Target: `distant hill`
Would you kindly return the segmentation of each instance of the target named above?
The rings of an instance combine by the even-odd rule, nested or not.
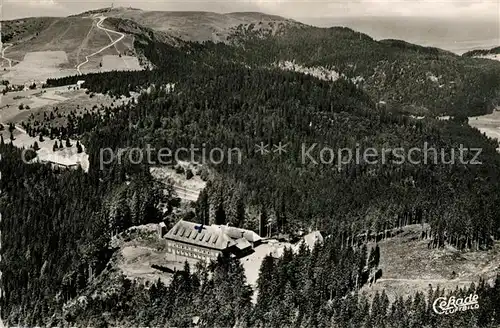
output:
[[[17,61],[22,61],[26,53],[34,51],[63,50],[68,54],[70,66],[74,66],[86,59],[84,55],[90,54],[109,44],[109,37],[101,30],[94,27],[98,16],[107,16],[104,26],[139,38],[154,39],[158,41],[176,45],[179,40],[201,42],[205,41],[226,42],[234,34],[237,27],[251,25],[258,29],[272,32],[280,26],[301,24],[283,17],[254,12],[238,12],[223,14],[207,12],[177,12],[147,11],[130,8],[104,8],[66,17],[33,17],[6,21],[2,22],[2,42],[13,44],[7,52],[7,56]],[[127,37],[117,45],[122,50],[133,49],[132,38]],[[109,49],[105,54],[114,54],[113,49]]]
[[[12,44],[6,52],[6,57],[10,58],[19,62],[23,60],[26,54],[30,52],[51,51],[64,51],[68,58],[67,68],[72,68],[85,60],[85,56],[93,53],[106,46],[110,43],[110,38],[105,31],[101,30],[96,27],[97,19],[88,17],[55,17],[29,18],[2,22],[2,41]],[[117,46],[120,52],[125,53],[133,52],[133,42],[131,37],[126,37]],[[111,48],[101,54],[104,55],[112,55],[117,54],[117,50]],[[37,66],[32,68],[36,70]]]
[[[258,12],[236,12],[223,14],[211,12],[181,11],[148,11],[132,8],[125,8],[124,7],[111,9],[107,8],[85,12],[76,16],[83,17],[96,14],[103,14],[108,17],[120,18],[127,20],[131,20],[145,27],[158,31],[167,33],[172,36],[180,38],[187,41],[193,41],[200,42],[204,41],[225,42],[232,33],[232,30],[239,25],[258,24],[266,26],[279,23],[296,24],[300,23],[279,16],[266,14]]]
[[[410,43],[402,40],[390,39],[384,39],[379,41],[381,44],[385,44],[395,48],[399,48],[405,50],[410,50],[422,53],[433,54],[443,54],[452,55],[454,54],[450,52],[445,50],[434,47],[428,47]]]
[[[19,41],[27,37],[30,37],[40,31],[44,30],[59,19],[55,17],[33,17],[31,18],[27,18],[15,20],[6,21],[2,21],[2,42],[14,42]]]
[[[80,102],[72,103],[78,110],[60,109],[67,114],[67,128],[54,128],[57,108],[23,125],[29,134],[39,138],[80,139],[89,157],[89,171],[59,172],[40,164],[28,165],[21,161],[21,150],[1,141],[2,169],[0,208],[4,216],[2,234],[2,291],[2,314],[7,326],[21,323],[25,326],[191,326],[195,314],[206,327],[425,327],[423,318],[430,317],[432,327],[493,327],[500,321],[498,290],[480,287],[481,308],[467,313],[478,314],[465,324],[463,315],[432,316],[419,293],[412,300],[395,303],[389,321],[383,321],[390,302],[375,296],[371,307],[361,293],[358,303],[357,289],[372,275],[381,278],[370,291],[389,284],[405,295],[405,285],[427,291],[429,282],[455,287],[448,279],[458,275],[461,285],[496,271],[500,234],[500,157],[496,150],[499,145],[468,125],[465,116],[487,112],[500,97],[500,63],[488,60],[464,57],[395,40],[378,42],[367,35],[347,28],[318,28],[261,14],[157,13],[118,9],[116,15],[111,11],[56,19],[39,31],[25,22],[11,26],[30,26],[7,52],[6,58],[40,49],[76,54],[76,62],[102,46],[115,53],[112,40],[133,40],[133,51],[147,59],[153,69],[86,74],[48,80],[46,84],[64,86],[82,79],[91,99],[97,92],[115,96],[143,90],[137,101],[115,102],[90,111]],[[295,238],[312,229],[324,232],[324,244],[310,252],[304,248],[296,255],[285,250],[281,260],[263,260],[256,307],[250,305],[252,289],[244,285],[244,269],[230,258],[221,258],[207,269],[177,270],[169,287],[163,286],[161,268],[166,266],[163,248],[154,243],[155,228],[139,231],[145,243],[115,243],[117,234],[130,227],[165,221],[170,226],[178,217],[251,229],[265,236]],[[199,160],[207,166],[209,181],[193,206],[178,203],[174,185],[154,180],[150,173],[151,159],[164,166],[165,161]],[[413,109],[431,117],[449,112],[451,120],[415,119],[406,114]],[[103,149],[129,149],[123,157],[103,158]],[[43,66],[43,54],[30,54],[34,70]],[[136,279],[139,273],[158,283],[144,287]],[[149,153],[137,163],[129,156],[142,148]],[[164,157],[163,149],[187,149],[191,150]],[[337,318],[345,314],[352,318],[341,323]],[[370,251],[366,243],[381,243]],[[414,224],[411,231],[400,230]]]
[[[106,46],[110,40],[104,31],[92,28],[99,16],[106,16],[105,27],[124,33],[127,37],[117,44],[121,51],[139,57],[145,67],[154,62],[156,67],[163,65],[165,54],[158,53],[164,43],[175,47],[182,57],[189,51],[205,52],[208,48],[181,48],[190,42],[201,43],[208,41],[227,44],[229,48],[210,50],[210,60],[229,60],[261,67],[280,66],[280,62],[291,62],[301,66],[300,70],[330,71],[333,76],[345,76],[363,88],[372,96],[374,101],[384,103],[394,110],[420,115],[434,116],[444,114],[463,116],[479,115],[489,112],[500,103],[500,63],[461,56],[436,48],[419,46],[400,40],[388,40],[376,41],[369,36],[344,27],[319,28],[278,16],[255,12],[239,12],[223,14],[208,12],[173,12],[151,11],[129,8],[104,8],[65,18],[31,18],[6,22],[4,27],[5,41],[16,43],[7,51],[7,57],[22,61],[25,53],[33,51],[63,50],[68,54],[69,66],[73,67],[84,60],[86,56]],[[114,49],[110,48],[99,55],[116,54]],[[98,68],[98,58],[92,64]],[[201,57],[201,61],[209,60]]]
[[[480,56],[493,55],[500,54],[500,46],[490,49],[482,49],[474,50],[464,53],[463,56],[468,57]]]
[[[116,9],[107,13],[107,16],[132,20],[146,27],[159,31],[168,33],[173,36],[189,41],[195,41],[199,42],[204,41],[224,42],[232,34],[232,30],[239,25],[260,24],[266,26],[279,23],[299,24],[291,20],[278,16],[252,12],[240,12],[224,14],[220,14],[211,12],[173,12],[151,11],[136,10]]]

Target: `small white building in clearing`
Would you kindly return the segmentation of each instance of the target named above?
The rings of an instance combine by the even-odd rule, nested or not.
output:
[[[299,248],[301,243],[305,243],[307,247],[311,250],[313,249],[316,243],[323,243],[324,238],[323,238],[322,234],[318,231],[314,231],[303,237],[303,238],[299,243]]]
[[[319,231],[314,231],[304,236],[303,236],[301,240],[295,244],[292,244],[284,242],[279,242],[276,240],[269,240],[268,245],[270,249],[269,255],[273,256],[275,258],[279,258],[283,255],[285,248],[290,248],[294,253],[298,253],[301,246],[303,243],[311,251],[317,243],[323,243],[324,239],[322,235]]]
[[[320,231],[312,231],[312,232],[306,235],[297,243],[293,246],[293,248],[294,252],[298,252],[302,244],[306,244],[304,245],[310,250],[312,250],[316,244],[317,243],[323,243],[324,239]]]
[[[85,82],[84,80],[78,80],[76,84],[78,88],[81,88],[82,86]]]

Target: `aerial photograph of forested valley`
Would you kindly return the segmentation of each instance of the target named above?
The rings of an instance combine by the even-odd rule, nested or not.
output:
[[[500,328],[500,13],[496,2],[451,0],[447,2],[388,1],[270,1],[118,2],[58,0],[2,1],[0,59],[0,327],[169,327]]]

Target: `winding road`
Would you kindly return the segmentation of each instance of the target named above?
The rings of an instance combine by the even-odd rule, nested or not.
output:
[[[89,58],[96,55],[109,48],[113,46],[117,43],[121,41],[125,36],[125,34],[112,30],[106,28],[102,26],[102,24],[107,17],[103,16],[101,16],[100,18],[99,16],[99,21],[96,26],[107,33],[114,33],[120,35],[120,37],[106,46],[95,52],[87,56],[86,55],[86,60],[78,65],[77,66],[76,68],[79,74],[82,75],[82,73],[80,70],[81,67],[89,62]]]
[[[7,61],[9,65],[9,68],[13,67],[12,66],[12,60],[6,57],[5,56],[5,52],[8,48],[12,46],[12,44],[6,44],[8,43],[4,44],[3,45],[2,47],[1,58]]]

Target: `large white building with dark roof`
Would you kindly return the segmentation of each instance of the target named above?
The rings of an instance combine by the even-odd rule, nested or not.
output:
[[[226,252],[238,255],[252,250],[261,241],[261,237],[253,231],[232,227],[217,225],[204,226],[200,230],[200,224],[186,221],[180,220],[163,236],[167,241],[167,252],[174,255],[199,260],[207,260],[216,259],[218,255]]]

